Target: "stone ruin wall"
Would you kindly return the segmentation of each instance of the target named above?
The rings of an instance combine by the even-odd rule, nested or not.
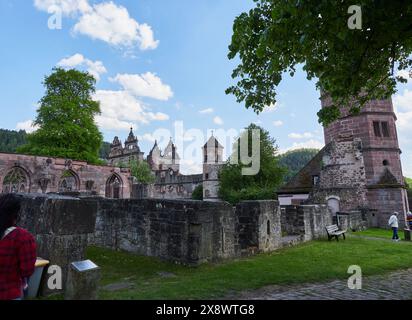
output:
[[[130,183],[130,173],[128,169],[123,169],[115,167],[91,165],[83,161],[76,161],[67,159],[24,155],[18,154],[0,153],[0,193],[8,192],[13,188],[17,188],[14,191],[25,193],[46,193],[69,192],[92,193],[102,196],[107,196],[112,197],[116,195],[120,198],[129,198],[131,190]],[[9,177],[14,172],[15,174],[11,182]],[[63,182],[71,183],[71,185],[62,186]],[[114,181],[118,184],[117,191],[115,191]]]
[[[366,178],[365,171],[365,167],[362,154],[362,144],[360,139],[345,141],[332,141],[325,149],[322,161],[322,168],[320,176],[319,184],[314,187],[314,191],[310,197],[310,203],[327,203],[328,197],[335,197],[339,199],[340,211],[349,211],[359,207],[363,207],[367,202]]]

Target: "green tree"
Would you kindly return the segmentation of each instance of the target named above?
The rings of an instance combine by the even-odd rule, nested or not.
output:
[[[412,178],[404,177],[406,183],[409,190],[412,190]]]
[[[201,184],[197,186],[196,186],[192,193],[192,199],[195,200],[203,200],[203,185]]]
[[[249,154],[251,154],[252,143],[251,132],[255,129],[260,130],[260,169],[257,175],[242,175],[242,168],[248,167],[242,164],[231,164],[229,160],[222,168],[219,173],[219,197],[224,200],[229,202],[235,204],[242,200],[252,200],[275,199],[277,188],[283,183],[283,177],[287,170],[280,165],[276,156],[278,149],[275,139],[269,136],[269,132],[254,124],[250,124],[242,135],[242,137],[248,137]],[[236,141],[233,148],[238,148],[240,144]]]
[[[279,164],[287,168],[287,172],[284,178],[284,182],[287,182],[301,170],[319,151],[318,149],[298,149],[296,150],[292,150],[278,156]]]
[[[1,129],[0,130],[0,152],[10,152],[15,153],[18,148],[19,147],[26,143],[27,139],[27,135],[25,131],[24,130],[16,131]]]
[[[75,70],[66,70],[59,68],[55,68],[51,75],[47,76],[44,81],[46,92],[44,96],[40,101],[40,106],[37,112],[37,116],[34,122],[40,129],[27,136],[27,144],[18,149],[18,152],[35,155],[69,158],[79,160],[84,160],[90,163],[99,163],[99,152],[103,139],[94,120],[95,116],[100,114],[100,107],[99,102],[93,100],[92,95],[95,91],[95,80],[93,76],[87,73]]]
[[[276,103],[276,89],[286,72],[293,76],[297,66],[302,65],[308,79],[317,79],[317,87],[331,95],[333,105],[318,112],[320,122],[326,125],[339,117],[340,113],[339,106],[349,104],[355,98],[355,102],[351,104],[351,113],[356,114],[368,100],[387,97],[396,92],[396,82],[407,82],[405,77],[399,76],[397,70],[409,71],[412,64],[412,1],[390,1],[360,0],[356,2],[362,10],[362,30],[348,28],[348,20],[351,16],[348,12],[349,7],[354,4],[353,0],[331,1],[307,0],[254,0],[256,4],[255,8],[237,17],[234,23],[232,40],[229,49],[229,60],[239,56],[240,64],[234,69],[232,77],[237,80],[237,84],[227,89],[227,94],[234,94],[239,102],[244,102],[246,107],[254,109],[258,114],[266,106]]]
[[[146,184],[150,184],[155,182],[155,177],[152,172],[149,165],[146,161],[141,161],[131,160],[129,163],[129,167],[131,171],[131,175],[137,179],[139,183]]]

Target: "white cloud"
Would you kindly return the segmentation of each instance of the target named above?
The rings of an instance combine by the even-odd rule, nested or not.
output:
[[[81,54],[77,53],[72,56],[65,58],[60,61],[59,61],[57,65],[64,68],[85,67],[88,72],[95,77],[96,80],[99,81],[102,74],[107,73],[107,71],[105,67],[101,61],[94,61],[87,59]]]
[[[305,139],[312,138],[313,136],[313,134],[309,132],[306,132],[301,134],[297,133],[290,133],[288,136],[289,138],[294,139]]]
[[[164,121],[169,119],[169,115],[160,112],[154,113],[149,111],[147,107],[142,102],[138,100],[131,94],[125,91],[119,91],[99,90],[95,93],[94,98],[96,101],[100,101],[101,115],[96,117],[96,121],[101,128],[112,130],[121,130],[130,128],[130,125],[137,123],[147,124],[153,121]]]
[[[284,153],[288,151],[305,148],[309,148],[320,149],[324,147],[324,144],[320,141],[312,139],[309,140],[304,142],[294,143],[289,147],[288,148],[279,150],[280,155],[281,154]]]
[[[280,106],[278,102],[274,103],[276,104],[272,104],[270,105],[265,107],[262,112],[265,113],[271,113],[277,110],[279,107]]]
[[[141,50],[156,49],[160,41],[155,40],[152,28],[147,24],[140,24],[130,16],[128,10],[124,7],[116,4],[111,1],[93,5],[93,9],[84,13],[74,27],[72,31],[76,34],[81,34],[109,43],[110,45],[128,47],[139,45]]]
[[[91,11],[92,9],[87,0],[34,0],[34,6],[39,10],[47,12],[53,8],[58,7],[65,16],[73,15],[79,13],[85,13]]]
[[[173,92],[170,86],[163,83],[161,79],[157,75],[150,72],[141,75],[135,74],[119,74],[114,78],[110,80],[117,82],[127,91],[137,97],[147,97],[159,100],[166,101],[173,97]]]
[[[279,127],[283,125],[283,121],[279,120],[275,121],[274,120],[273,124],[275,127]]]
[[[28,120],[26,121],[17,123],[16,128],[16,130],[24,130],[28,133],[31,133],[37,130],[38,128],[38,126],[34,125],[33,121],[32,120]]]
[[[214,109],[212,108],[205,108],[207,109],[200,110],[199,113],[202,114],[209,114],[214,112]]]
[[[215,116],[213,120],[214,124],[219,125],[223,125],[224,123],[223,119],[218,116]]]
[[[412,90],[404,89],[403,94],[396,94],[393,98],[394,109],[398,119],[397,124],[398,128],[402,131],[407,131],[412,129],[411,125],[412,121]]]

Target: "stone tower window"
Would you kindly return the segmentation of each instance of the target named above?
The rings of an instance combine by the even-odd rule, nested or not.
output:
[[[389,129],[388,122],[381,122],[382,132],[383,137],[388,137],[390,136],[389,131]]]
[[[388,122],[384,122],[374,121],[373,124],[374,133],[376,137],[390,137],[389,126]]]
[[[389,165],[389,161],[387,160],[383,160],[383,166],[388,166]]]
[[[205,180],[209,180],[209,175],[207,172],[205,175]]]
[[[378,121],[374,121],[373,123],[374,133],[376,137],[381,137],[382,135],[381,136],[380,123]]]

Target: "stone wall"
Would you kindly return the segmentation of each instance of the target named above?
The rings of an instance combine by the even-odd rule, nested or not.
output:
[[[314,186],[313,193],[310,198],[311,203],[319,203],[323,204],[327,202],[329,198],[334,197],[339,200],[339,211],[348,211],[364,205],[367,201],[366,194],[366,182],[365,167],[362,154],[362,142],[358,139],[353,140],[344,140],[338,141],[334,140],[328,145],[324,149],[322,160],[322,168],[318,185]]]
[[[115,192],[119,198],[130,198],[130,170],[107,166],[99,166],[91,165],[83,161],[76,161],[67,159],[24,155],[18,154],[0,153],[0,193],[10,192],[33,193],[53,193],[71,191],[75,191],[85,193],[93,193],[102,196],[114,197]],[[116,192],[113,191],[117,183]]]
[[[196,265],[208,261],[213,261],[233,257],[237,254],[237,240],[235,232],[236,220],[235,214],[231,206],[226,202],[212,203],[199,201],[169,200],[157,200],[153,199],[139,200],[120,200],[98,199],[97,203],[98,209],[95,232],[90,238],[90,243],[115,250],[123,250],[142,255],[153,256],[183,264]]]
[[[83,260],[85,256],[85,250],[87,246],[89,234],[93,234],[95,226],[97,207],[97,202],[61,196],[49,196],[32,194],[22,196],[22,208],[18,225],[26,229],[34,235],[36,239],[37,249],[37,255],[42,258],[49,260],[52,265],[57,265],[61,267],[63,271],[63,284],[65,283],[68,267],[71,262]],[[48,291],[44,287],[43,291]]]
[[[337,223],[341,230],[356,231],[365,230],[368,226],[368,220],[365,220],[361,212],[359,211],[353,211],[349,212],[339,212],[337,215]]]
[[[304,225],[304,220],[303,209],[301,206],[291,205],[286,206],[282,206],[281,220],[282,232],[282,236],[291,235],[300,235],[304,234],[305,230]]]
[[[237,231],[239,239],[239,245],[242,253],[247,254],[254,251],[261,252],[265,252],[272,251],[280,247],[281,237],[281,214],[278,201],[242,201],[236,207],[236,215],[238,220]]]

